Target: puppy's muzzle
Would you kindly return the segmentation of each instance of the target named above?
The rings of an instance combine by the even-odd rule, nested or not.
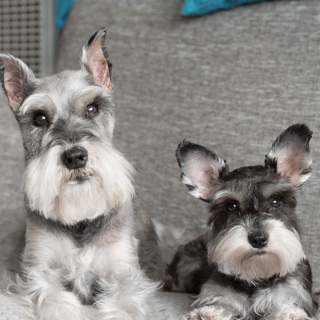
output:
[[[75,146],[63,152],[62,157],[61,155],[62,162],[69,170],[78,169],[85,167],[86,164],[88,159],[88,153],[86,149],[82,147],[78,146]]]

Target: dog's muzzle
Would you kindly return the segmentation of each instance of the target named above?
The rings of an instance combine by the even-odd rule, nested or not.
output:
[[[69,170],[78,169],[85,167],[86,164],[88,159],[88,153],[86,149],[82,147],[78,146],[75,146],[63,152],[62,157],[61,155],[62,162]]]

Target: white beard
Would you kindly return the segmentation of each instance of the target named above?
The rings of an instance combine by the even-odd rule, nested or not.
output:
[[[91,220],[100,215],[108,213],[112,209],[124,203],[134,195],[134,189],[132,183],[132,175],[134,170],[130,163],[109,143],[99,142],[89,142],[88,140],[76,145],[84,147],[88,153],[88,160],[85,167],[75,171],[69,170],[62,164],[61,155],[67,148],[59,145],[51,147],[47,152],[32,160],[26,168],[23,179],[23,188],[27,198],[27,203],[30,209],[38,212],[46,218],[60,221],[64,224],[73,224],[85,219]]]
[[[295,270],[297,265],[305,256],[298,233],[288,229],[285,226],[281,221],[270,219],[266,220],[264,228],[269,233],[269,240],[267,246],[262,249],[263,253],[259,254],[259,250],[253,248],[248,241],[248,231],[250,222],[245,222],[241,225],[234,227],[221,238],[219,243],[214,248],[209,243],[208,251],[209,261],[217,263],[219,271],[230,275],[234,275],[243,280],[253,283],[257,280],[271,277],[277,274],[283,276]]]

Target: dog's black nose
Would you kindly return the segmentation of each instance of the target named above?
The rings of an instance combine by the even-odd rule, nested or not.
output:
[[[251,245],[255,248],[260,249],[266,246],[268,242],[268,234],[260,231],[256,231],[249,234],[248,239]]]
[[[62,161],[63,163],[69,170],[82,168],[85,166],[88,159],[88,155],[87,150],[82,147],[78,146],[75,146],[70,149],[66,150],[62,155]]]

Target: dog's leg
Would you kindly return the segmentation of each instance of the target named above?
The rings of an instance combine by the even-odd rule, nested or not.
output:
[[[298,267],[295,273],[290,277],[289,277],[275,285],[268,288],[259,290],[252,298],[253,300],[252,309],[256,315],[262,314],[266,315],[266,320],[306,320],[313,319],[312,316],[316,314],[317,305],[312,299],[310,291],[311,287],[310,276],[308,275],[309,265],[307,261],[303,261]]]
[[[189,312],[184,318],[184,320],[214,320],[249,319],[248,295],[242,292],[238,292],[228,285],[219,285],[217,278],[215,279],[211,278],[203,285],[200,293],[197,299],[193,304],[194,309]]]
[[[71,254],[74,250],[74,246],[69,238],[61,234],[56,234],[53,232],[49,232],[47,228],[37,220],[29,215],[27,225],[27,242],[23,256],[22,275],[22,293],[29,297],[33,303],[34,312],[36,320],[59,320],[63,319],[74,320],[78,320],[82,319],[83,310],[80,299],[73,293],[68,290],[68,284],[65,279],[66,274],[70,273],[67,267],[69,261],[73,262]]]
[[[143,273],[137,270],[130,275],[125,275],[99,280],[99,289],[101,293],[97,296],[97,301],[94,305],[97,310],[96,318],[100,320],[107,320],[111,319],[124,320],[149,320],[166,319],[164,311],[157,304],[158,297],[156,291],[158,285],[150,281]]]
[[[71,292],[66,291],[62,284],[60,284],[59,273],[55,270],[45,270],[47,271],[32,269],[27,276],[26,288],[28,296],[32,299],[34,306],[35,320],[60,320],[66,318],[69,320],[78,320],[82,319],[83,312],[81,303],[77,297]]]

